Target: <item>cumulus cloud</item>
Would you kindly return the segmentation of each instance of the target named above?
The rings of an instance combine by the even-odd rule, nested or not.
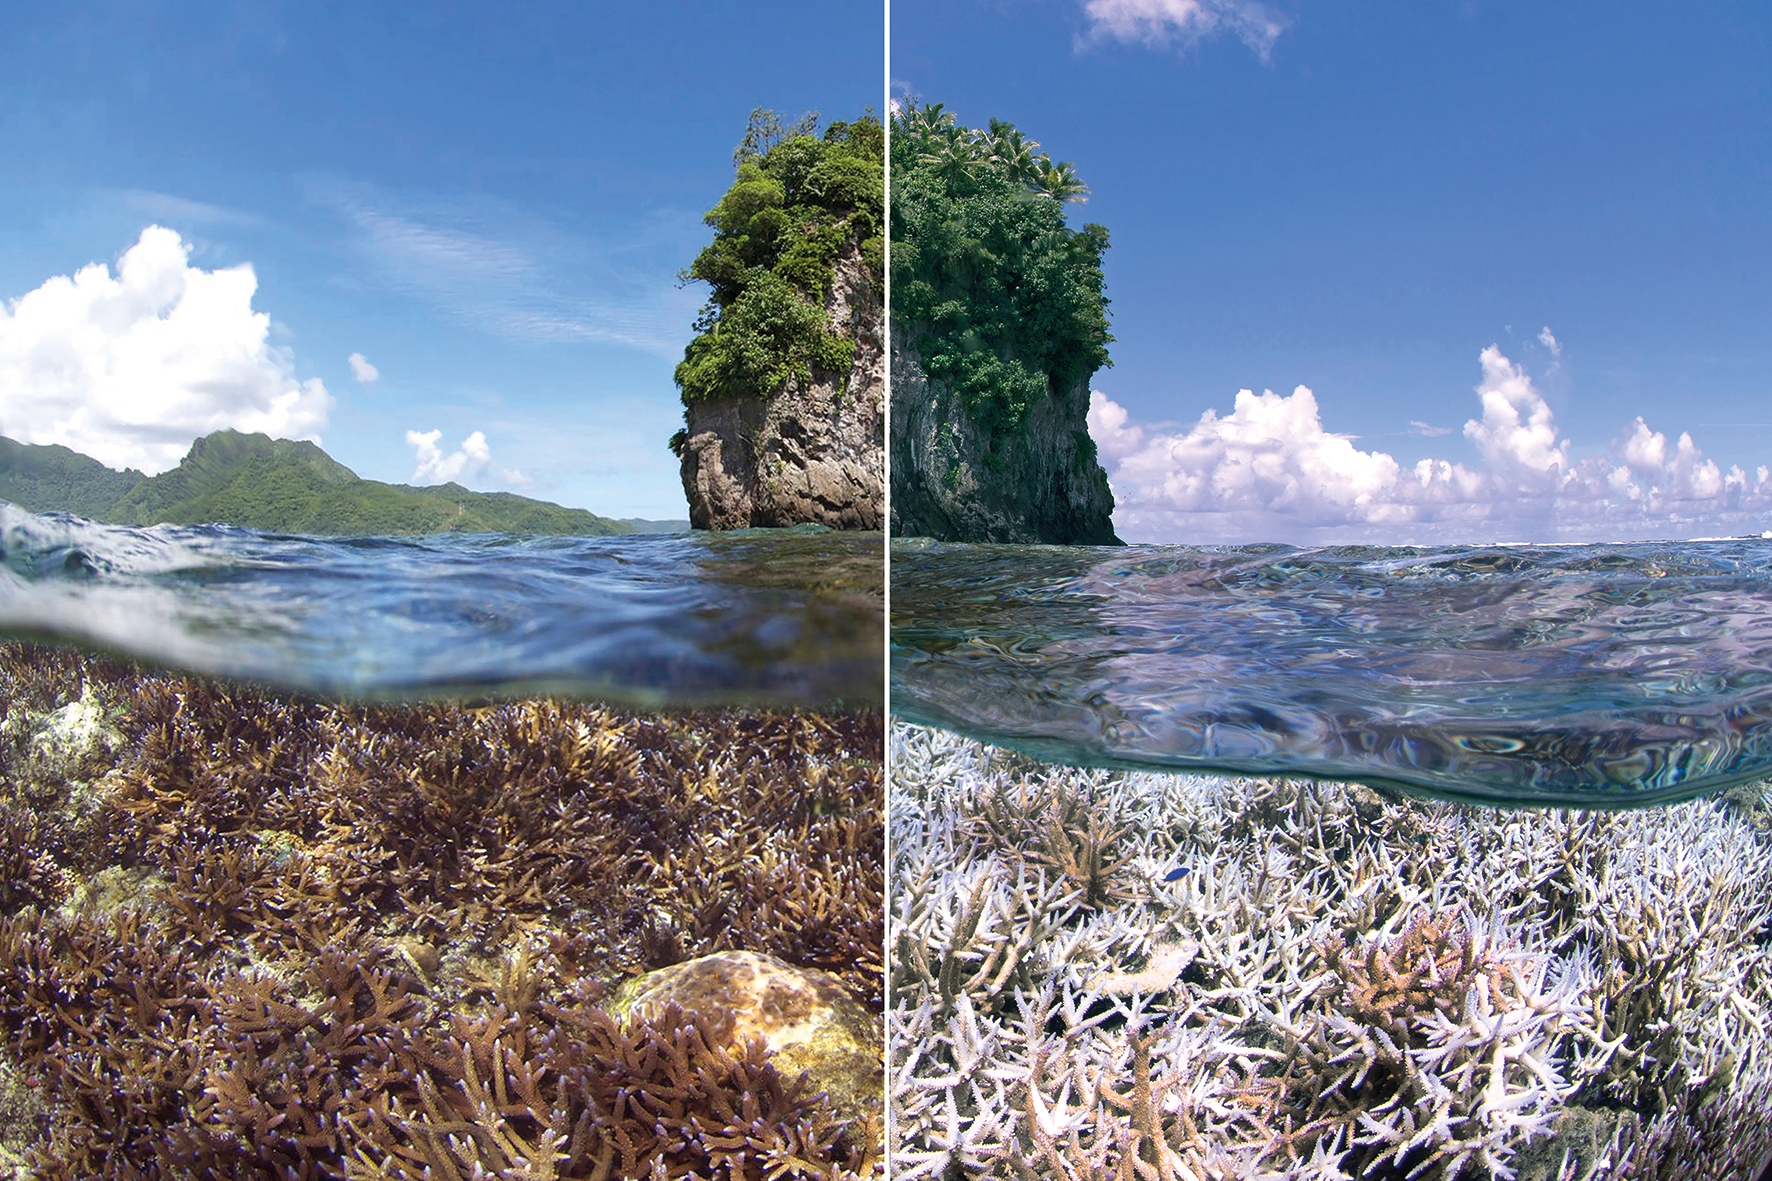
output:
[[[1292,22],[1255,0],[1084,0],[1083,9],[1090,21],[1090,39],[1098,40],[1108,38],[1162,48],[1178,42],[1187,47],[1225,32],[1234,34],[1266,61],[1276,40]]]
[[[1498,479],[1523,492],[1546,491],[1558,485],[1569,466],[1569,441],[1559,442],[1551,408],[1538,394],[1524,370],[1511,363],[1493,344],[1479,354],[1485,380],[1476,388],[1483,408],[1483,419],[1466,421],[1463,435],[1472,440]]]
[[[1435,426],[1419,420],[1410,420],[1411,433],[1427,437],[1439,437],[1451,433],[1451,428]]]
[[[1483,416],[1466,421],[1463,432],[1482,458],[1478,465],[1428,457],[1408,469],[1387,453],[1357,449],[1351,436],[1325,431],[1314,392],[1300,385],[1287,397],[1241,390],[1228,417],[1209,409],[1186,433],[1148,430],[1132,422],[1126,410],[1098,391],[1092,394],[1088,422],[1116,495],[1116,526],[1126,538],[1157,541],[1272,541],[1597,540],[1762,530],[1772,516],[1772,471],[1761,465],[1753,474],[1706,459],[1688,433],[1673,441],[1639,417],[1614,446],[1611,454],[1575,458],[1527,373],[1491,345],[1480,354],[1483,379],[1475,389]]]
[[[363,354],[355,352],[348,356],[348,362],[357,381],[362,384],[372,384],[379,378],[379,370]]]
[[[408,430],[405,436],[406,442],[414,451],[416,467],[411,482],[420,486],[447,482],[484,470],[490,462],[490,451],[483,432],[477,430],[468,435],[454,452],[444,454],[440,447],[443,431],[434,429],[427,432]]]
[[[1548,325],[1541,329],[1537,339],[1552,352],[1553,358],[1560,359],[1561,351],[1561,345]]]
[[[270,318],[252,309],[257,277],[249,264],[207,271],[189,264],[189,247],[174,230],[151,224],[119,258],[115,274],[103,263],[91,263],[70,276],[57,276],[0,307],[0,432],[24,443],[65,445],[115,467],[135,467],[151,474],[176,466],[195,437],[223,428],[317,441],[334,400],[319,379],[298,380],[289,351],[269,345]]]

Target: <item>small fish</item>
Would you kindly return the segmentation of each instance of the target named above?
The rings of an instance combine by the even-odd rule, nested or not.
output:
[[[1179,880],[1191,871],[1191,866],[1181,866],[1171,871],[1164,876],[1162,880],[1165,882],[1174,882]]]

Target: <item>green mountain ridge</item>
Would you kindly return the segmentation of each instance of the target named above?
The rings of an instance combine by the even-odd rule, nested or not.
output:
[[[62,445],[28,445],[0,435],[0,498],[33,511],[64,511],[99,520],[111,507],[148,477],[134,469],[116,470]]]
[[[0,497],[32,512],[67,511],[96,520],[127,525],[220,523],[269,531],[329,535],[411,535],[445,532],[491,532],[594,536],[657,530],[658,522],[627,522],[509,493],[480,493],[452,483],[423,488],[363,479],[314,444],[224,430],[197,439],[178,467],[151,477],[133,469],[118,471],[60,445],[29,445],[0,436]]]

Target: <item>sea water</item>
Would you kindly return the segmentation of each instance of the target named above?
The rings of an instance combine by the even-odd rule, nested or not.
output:
[[[1515,806],[1622,807],[1668,802],[1772,774],[1772,542],[1758,538],[1644,544],[1445,547],[1140,546],[1096,548],[894,542],[891,552],[891,707],[898,716],[1071,765],[1320,777],[1356,781],[1438,798]]]
[[[451,534],[420,537],[308,537],[221,526],[124,528],[58,513],[32,514],[0,501],[0,635],[82,644],[206,676],[252,680],[285,689],[372,700],[565,694],[647,707],[734,704],[765,706],[876,706],[880,703],[883,566],[881,535],[798,529],[573,538]]]

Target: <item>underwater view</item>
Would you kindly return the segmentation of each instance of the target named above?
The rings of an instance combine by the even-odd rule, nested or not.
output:
[[[1772,804],[1767,726],[1772,544],[1758,539],[1641,545],[1429,549],[1139,546],[1108,548],[892,543],[889,1060],[894,1177],[1755,1179],[1772,1154]]]
[[[883,756],[880,536],[761,529],[719,536],[314,538],[227,528],[124,528],[0,507],[6,518],[0,614],[0,732],[0,1175],[24,1177],[841,1177],[877,1175],[882,1139]]]

